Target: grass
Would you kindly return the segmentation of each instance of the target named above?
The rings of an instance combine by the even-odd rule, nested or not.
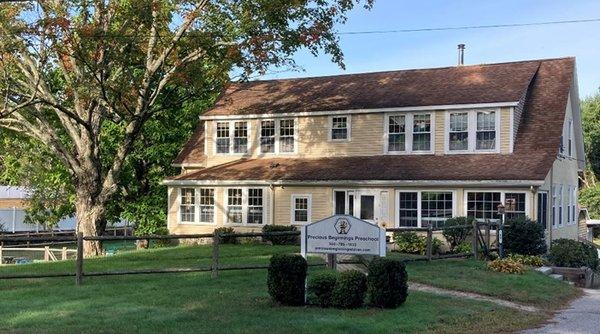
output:
[[[65,333],[70,332],[175,332],[224,333],[261,333],[271,331],[282,333],[383,333],[394,332],[413,333],[417,332],[450,333],[509,332],[533,326],[545,320],[548,314],[544,312],[537,314],[524,313],[485,302],[447,297],[411,291],[405,304],[394,310],[363,308],[355,310],[322,309],[314,307],[279,307],[269,299],[266,287],[266,270],[222,271],[218,279],[210,279],[210,273],[200,273],[86,277],[82,286],[76,287],[73,278],[62,278],[15,280],[0,280],[1,303],[0,331]],[[84,271],[95,271],[140,268],[158,268],[209,265],[212,248],[205,246],[197,246],[126,252],[111,257],[85,260]],[[482,277],[495,276],[485,270],[473,269],[477,263],[464,260],[464,266],[457,261],[434,261],[429,264],[415,263],[408,265],[409,277],[424,283],[447,284],[439,276],[444,276],[448,282],[454,277],[462,277],[463,286],[478,284]],[[266,264],[271,254],[298,251],[295,246],[223,245],[221,264]],[[1,267],[0,273],[73,272],[73,261]],[[500,275],[490,287],[503,286]],[[555,283],[546,277],[539,277],[541,284]],[[506,275],[506,286],[515,283],[510,275]],[[515,285],[514,290],[522,289],[524,285]],[[467,282],[468,273],[474,274]],[[311,273],[322,269],[312,268]]]

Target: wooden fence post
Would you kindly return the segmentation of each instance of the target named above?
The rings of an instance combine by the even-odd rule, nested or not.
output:
[[[3,263],[3,245],[0,245],[0,265],[4,264]]]
[[[62,250],[61,256],[61,260],[67,260],[67,247],[63,247]]]
[[[211,278],[217,278],[218,276],[219,256],[219,252],[220,236],[218,232],[213,233],[213,245],[211,273]]]
[[[479,234],[478,227],[478,223],[475,219],[473,222],[473,231],[472,236],[473,234],[472,249],[474,258],[477,260],[478,256],[478,232]]]
[[[48,262],[50,260],[49,247],[50,246],[45,246],[44,249],[44,261]]]
[[[489,254],[491,246],[491,231],[490,222],[488,221],[487,220],[485,225],[486,241],[486,245],[488,254]]]
[[[78,231],[77,236],[77,244],[76,265],[76,285],[81,285],[83,277],[83,233]]]
[[[433,240],[433,232],[431,222],[430,224],[427,231],[427,250],[426,248],[427,260],[430,261],[431,261],[432,257],[432,250],[433,244],[432,246]]]

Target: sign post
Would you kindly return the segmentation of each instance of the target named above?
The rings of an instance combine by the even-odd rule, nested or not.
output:
[[[501,260],[503,257],[503,228],[505,221],[506,208],[504,204],[499,204],[497,208],[498,209],[498,213],[502,216],[501,222],[498,231],[498,242],[499,248],[498,246],[499,256]]]

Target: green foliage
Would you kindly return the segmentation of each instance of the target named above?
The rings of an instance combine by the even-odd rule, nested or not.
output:
[[[462,242],[456,247],[454,251],[457,253],[461,254],[462,253],[472,253],[472,243],[468,242]]]
[[[583,266],[588,267],[593,269],[597,269],[599,264],[598,253],[595,247],[592,246],[585,243],[569,239],[558,239],[552,242],[548,256],[549,261],[556,266],[578,268]]]
[[[598,179],[600,175],[600,94],[595,94],[597,95],[584,99],[582,102],[582,106],[581,110],[582,114],[582,122],[584,143],[587,161],[589,167]],[[599,213],[597,210],[595,213]]]
[[[393,239],[397,246],[397,251],[401,253],[416,254],[425,255],[427,247],[427,238],[424,236],[420,236],[414,232],[394,232]],[[438,238],[433,237],[432,242],[432,254],[439,254],[441,250],[442,243]]]
[[[545,234],[543,226],[525,217],[526,218],[519,218],[508,222],[508,226],[504,228],[504,236],[503,240],[505,250],[510,253],[525,255],[540,255],[546,253],[547,248],[545,240]]]
[[[230,236],[221,236],[220,239],[220,243],[225,244],[239,244],[240,240],[236,237]],[[214,233],[223,234],[230,234],[235,233],[235,232],[234,228],[230,227],[220,227],[215,229],[214,228]]]
[[[300,241],[299,235],[292,235],[290,236],[262,236],[262,240],[265,242],[270,242],[274,245],[298,245]],[[279,225],[264,225],[262,229],[262,233],[279,232],[284,232],[297,231],[297,228],[295,226]]]
[[[370,304],[378,307],[387,308],[395,308],[404,303],[406,300],[408,293],[407,273],[405,268],[405,264],[400,260],[387,258],[376,258],[369,263],[368,272],[368,292]]]
[[[522,263],[510,258],[505,258],[503,259],[498,259],[488,262],[487,266],[489,270],[503,273],[516,274],[523,274],[525,269]]]
[[[339,277],[339,273],[335,271],[323,271],[310,276],[308,281],[307,288],[308,301],[311,304],[317,305],[321,307],[332,307],[332,294],[338,278]]]
[[[367,289],[367,278],[365,274],[357,270],[351,270],[342,272],[337,280],[332,293],[332,305],[337,308],[346,309],[352,309],[360,307],[363,305]]]
[[[459,245],[464,242],[471,233],[473,229],[472,227],[465,227],[467,228],[462,228],[446,229],[441,232],[449,245],[451,252],[454,252]],[[446,227],[461,226],[467,225],[471,226],[475,219],[472,217],[455,217],[453,218],[447,219],[444,226]]]
[[[547,261],[546,261],[540,256],[526,255],[514,254],[510,254],[507,258],[527,266],[540,267],[545,265]]]
[[[269,294],[275,301],[285,305],[290,305],[294,306],[303,305],[305,300],[305,281],[307,273],[307,262],[302,256],[294,254],[277,254],[271,257],[270,264],[268,270],[267,282]]]
[[[590,215],[592,219],[600,219],[600,184],[590,185],[592,186],[585,187],[580,190],[578,199],[579,203],[587,208]],[[594,231],[600,231],[600,228],[595,228]],[[590,175],[587,172],[586,175]]]
[[[154,240],[154,246],[157,247],[169,247],[175,245],[176,240],[172,239],[158,239]],[[165,227],[157,229],[151,234],[160,235],[169,235],[169,230]]]

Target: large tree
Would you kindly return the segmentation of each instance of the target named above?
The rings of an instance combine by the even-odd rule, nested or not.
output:
[[[127,0],[114,1],[106,0],[42,0],[0,3],[0,127],[30,138],[45,147],[62,165],[68,174],[75,195],[74,204],[78,222],[77,229],[87,236],[100,234],[105,230],[107,210],[118,191],[127,162],[133,149],[139,142],[143,127],[152,116],[192,98],[202,91],[220,86],[211,78],[220,78],[219,73],[232,71],[243,78],[255,73],[263,73],[271,67],[294,66],[292,55],[300,48],[305,47],[315,54],[322,50],[330,54],[333,61],[343,66],[342,55],[334,29],[335,24],[346,20],[346,13],[361,1],[353,0],[228,0],[196,1],[174,0],[153,1]],[[100,242],[85,242],[85,255],[96,255],[103,251]],[[117,138],[108,145],[104,143],[106,137]],[[366,0],[365,6],[370,6],[372,1]]]

